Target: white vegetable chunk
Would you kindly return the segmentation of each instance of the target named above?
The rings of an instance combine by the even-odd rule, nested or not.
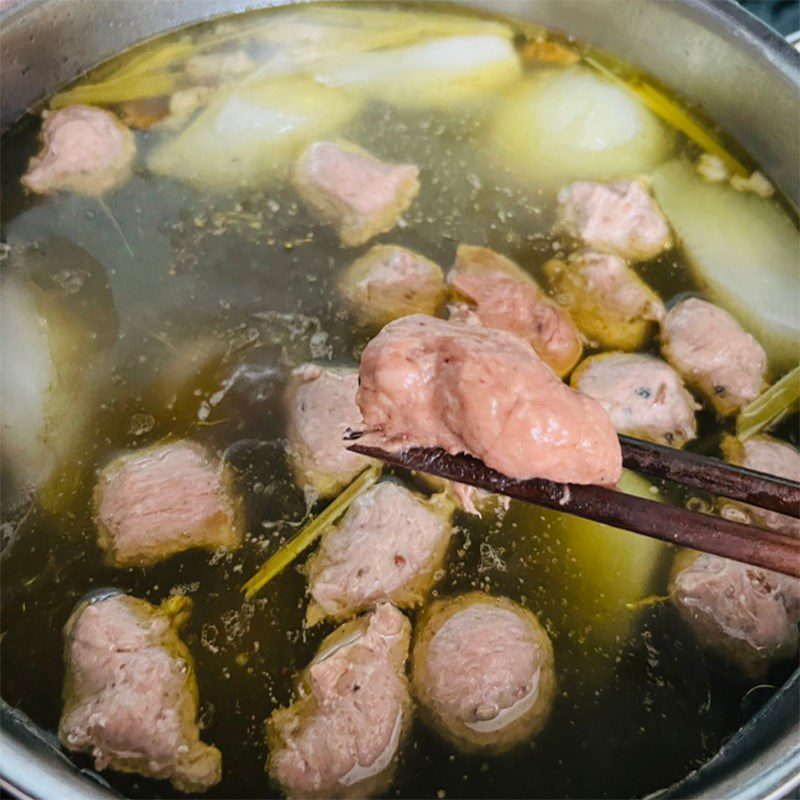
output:
[[[9,279],[0,284],[0,343],[3,377],[0,383],[0,422],[2,426],[2,459],[4,482],[4,490],[12,495],[11,506],[20,500],[27,491],[37,487],[47,479],[54,466],[54,456],[44,441],[47,396],[55,375],[50,353],[47,322],[39,315],[33,294],[15,279]]]
[[[354,98],[300,77],[263,81],[220,93],[198,117],[179,135],[164,142],[149,157],[148,166],[153,171],[191,184],[201,189],[220,189],[261,184],[290,163],[300,148],[313,139],[332,133],[345,124],[357,111],[359,104]]]
[[[575,180],[605,180],[647,172],[668,156],[672,137],[660,122],[632,92],[597,75],[585,67],[576,66],[572,68],[542,71],[523,81],[499,110],[489,132],[487,143],[488,150],[514,170],[549,191]]]
[[[800,237],[796,228],[786,214],[772,202],[751,194],[740,193],[725,185],[709,183],[698,176],[690,163],[675,161],[661,167],[653,176],[653,190],[658,201],[676,232],[701,288],[714,301],[733,314],[766,350],[772,370],[779,374],[797,364],[800,353],[800,275],[798,268]]]
[[[347,89],[403,107],[420,108],[442,107],[449,108],[482,98],[518,77],[521,69],[517,53],[507,37],[492,34],[456,36],[436,38],[407,46],[354,54],[322,63],[315,71],[316,80],[327,86]]]

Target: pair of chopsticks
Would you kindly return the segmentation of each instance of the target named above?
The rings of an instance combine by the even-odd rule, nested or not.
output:
[[[488,467],[476,458],[465,454],[451,455],[437,448],[413,448],[398,452],[388,452],[376,447],[360,445],[356,442],[347,449],[406,469],[426,473],[662,540],[800,578],[800,538],[715,516],[674,507],[595,485],[562,484],[542,479],[515,480]],[[731,465],[719,460],[627,437],[620,436],[624,466],[632,470],[796,518],[800,516],[800,483]]]

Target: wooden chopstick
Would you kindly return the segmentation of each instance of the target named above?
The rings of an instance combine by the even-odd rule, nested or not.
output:
[[[627,469],[666,479],[716,495],[743,501],[756,506],[790,516],[800,517],[800,484],[790,480],[732,465],[718,459],[651,443],[621,435],[619,439],[622,448],[623,464]]]
[[[412,448],[398,452],[388,452],[378,448],[354,443],[347,449],[411,470],[427,473],[542,506],[645,535],[668,542],[740,561],[800,578],[800,540],[793,537],[743,524],[719,517],[668,506],[611,489],[592,485],[562,484],[540,479],[518,481],[489,468],[476,458],[465,454],[451,455],[438,448]]]

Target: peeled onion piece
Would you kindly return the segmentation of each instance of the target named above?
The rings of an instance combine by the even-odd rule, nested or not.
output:
[[[153,172],[180,180],[202,189],[220,189],[261,184],[290,163],[299,149],[313,139],[327,136],[345,124],[357,111],[359,104],[353,97],[300,77],[288,77],[256,82],[220,93],[196,119],[178,135],[165,141],[149,156],[148,165]]]
[[[510,167],[549,192],[575,180],[605,180],[649,171],[668,155],[672,138],[659,120],[625,87],[611,82],[584,67],[576,66],[567,69],[545,70],[525,80],[509,96],[498,112],[489,132],[486,148]]]
[[[800,353],[800,322],[797,311],[800,306],[800,281],[798,277],[798,253],[800,249],[800,235],[789,217],[773,202],[751,194],[741,193],[726,185],[709,183],[698,176],[692,165],[685,161],[672,161],[653,174],[653,188],[656,198],[676,232],[700,286],[710,299],[724,307],[757,339],[767,352],[772,370],[779,374],[797,364]]]
[[[517,54],[509,37],[495,33],[479,34],[440,37],[410,45],[354,54],[325,61],[316,67],[314,74],[317,81],[327,86],[341,88],[403,107],[414,108],[442,107],[450,109],[458,105],[485,98],[487,94],[504,86],[519,75],[521,68]]]
[[[51,359],[47,324],[38,312],[33,295],[24,284],[14,279],[7,279],[0,286],[0,350],[3,374],[0,383],[0,422],[2,426],[2,467],[4,494],[10,506],[17,505],[29,490],[41,484],[52,472],[55,456],[45,442],[45,417],[48,393],[54,377],[54,367]]]

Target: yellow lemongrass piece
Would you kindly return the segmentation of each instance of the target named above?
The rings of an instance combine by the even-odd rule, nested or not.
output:
[[[714,135],[710,132],[684,108],[677,102],[667,96],[653,85],[640,78],[630,81],[623,78],[595,57],[585,56],[584,61],[603,75],[628,88],[654,113],[672,127],[680,131],[706,152],[719,157],[725,164],[731,174],[745,176],[749,174],[745,168],[735,157],[730,154]]]
[[[334,500],[315,518],[311,521],[265,562],[255,575],[244,584],[242,588],[246,600],[250,600],[256,594],[270,581],[281,572],[315,541],[321,536],[328,527],[344,514],[354,500],[361,495],[377,481],[381,473],[380,467],[370,466],[365,470]]]
[[[793,369],[740,411],[736,419],[736,434],[739,441],[744,441],[778,421],[789,412],[797,410],[800,397],[800,366]]]
[[[84,84],[54,96],[49,106],[53,110],[76,104],[99,105],[110,105],[135,100],[154,98],[169,94],[173,91],[177,83],[177,76],[166,73],[152,73],[126,78],[110,80],[95,84]]]

